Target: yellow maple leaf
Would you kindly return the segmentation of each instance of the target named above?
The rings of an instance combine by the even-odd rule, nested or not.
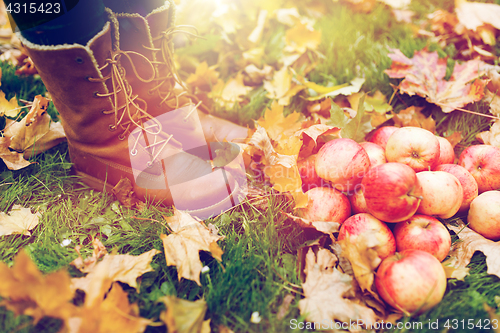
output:
[[[305,88],[305,86],[297,84],[294,82],[292,82],[293,77],[288,67],[284,65],[280,70],[275,72],[272,81],[264,81],[264,87],[268,92],[267,97],[273,99],[277,99],[280,105],[290,105],[290,99]]]
[[[243,97],[251,91],[254,88],[252,87],[245,86],[243,81],[244,77],[242,73],[238,72],[235,77],[231,78],[225,83],[221,80],[214,86],[208,96],[217,102],[222,106],[229,108],[233,107],[235,103],[243,101]]]
[[[213,85],[214,85],[218,82],[219,74],[216,70],[216,66],[210,66],[210,68],[205,60],[197,67],[195,73],[190,74],[190,76],[186,79],[186,83],[191,86],[196,87],[202,90],[209,91]]]
[[[163,234],[160,236],[163,242],[166,260],[168,266],[176,265],[179,280],[182,278],[191,279],[201,286],[200,277],[202,266],[199,255],[201,250],[210,252],[215,259],[221,261],[223,252],[216,242],[224,238],[222,236],[215,234],[201,222],[196,220],[187,213],[178,210],[174,210],[174,216],[164,218],[173,232],[167,236]]]
[[[21,110],[19,107],[16,96],[13,97],[9,100],[6,99],[5,94],[4,92],[0,90],[0,117],[2,116],[6,116],[11,118],[15,118],[19,113]]]
[[[297,21],[295,25],[290,29],[286,31],[285,40],[287,45],[285,49],[288,52],[296,52],[301,54],[307,51],[307,49],[314,50],[318,47],[321,42],[321,31],[317,31],[310,27],[310,25],[306,22]]]
[[[211,331],[210,326],[210,319],[204,321],[205,314],[207,309],[207,305],[205,301],[201,299],[194,301],[190,301],[171,296],[166,296],[159,299],[162,302],[167,306],[167,309],[161,313],[160,318],[167,326],[169,332],[190,333],[208,333]]]
[[[40,213],[32,214],[30,208],[24,208],[19,205],[14,205],[9,213],[0,212],[0,236],[14,234],[20,234],[28,236],[31,235],[30,230],[34,229],[39,223]]]
[[[0,304],[13,312],[17,315],[22,314],[32,316],[35,323],[45,316],[63,319],[69,318],[76,310],[74,306],[69,302],[74,298],[74,293],[70,288],[70,278],[68,273],[64,271],[55,272],[47,275],[43,275],[25,252],[21,250],[14,259],[14,264],[11,269],[4,263],[0,261],[0,295],[3,299]]]
[[[256,122],[265,129],[271,139],[279,142],[281,138],[288,138],[292,134],[301,128],[301,113],[294,112],[285,117],[283,114],[283,105],[281,105],[277,102],[275,100],[272,104],[270,109],[266,109],[262,118],[261,118]]]
[[[78,254],[78,258],[74,259],[70,264],[74,266],[82,272],[84,273],[88,273],[92,271],[97,263],[99,259],[108,254],[107,250],[102,243],[98,238],[94,238],[92,242],[93,248],[94,248],[92,256],[85,259],[82,258],[80,251],[81,246],[79,245],[75,247],[75,250]]]

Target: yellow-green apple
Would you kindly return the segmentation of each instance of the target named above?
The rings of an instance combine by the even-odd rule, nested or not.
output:
[[[297,163],[298,169],[301,177],[302,183],[302,188],[304,192],[305,192],[313,188],[322,186],[324,181],[318,176],[315,169],[315,164],[316,156],[315,154],[303,159],[299,160]]]
[[[377,144],[370,142],[361,142],[360,144],[365,150],[368,155],[370,162],[370,166],[373,167],[387,162],[386,159],[385,155],[385,151],[382,147]]]
[[[438,161],[437,160],[436,165],[447,164],[453,164],[455,160],[455,155],[453,147],[449,141],[445,138],[440,136],[435,136],[438,140],[440,148],[440,153]]]
[[[396,253],[382,261],[378,268],[375,278],[375,285],[378,293],[384,301],[394,308],[406,314],[407,316],[420,314],[430,309],[439,303],[443,299],[447,284],[446,276],[443,268],[439,260],[427,252],[420,250],[411,249]]]
[[[395,253],[396,249],[396,242],[393,234],[386,224],[370,214],[365,213],[361,213],[349,217],[340,227],[338,238],[339,241],[345,239],[347,234],[349,236],[350,242],[356,242],[357,238],[361,233],[369,237],[376,237],[379,243],[374,249],[382,260],[383,259]]]
[[[422,197],[422,190],[415,171],[407,165],[400,163],[386,163],[370,169],[361,182],[361,186],[368,210],[372,215],[385,222],[400,222],[408,219],[416,212]]]
[[[351,214],[351,209],[349,200],[346,195],[336,189],[324,187],[316,187],[306,192],[309,198],[308,205],[304,208],[299,209],[298,214],[304,218],[313,221],[322,221],[343,223]]]
[[[380,145],[383,149],[385,149],[389,137],[399,128],[394,126],[384,126],[377,129],[370,138],[369,141],[376,144]]]
[[[409,166],[417,172],[428,170],[436,165],[440,154],[440,146],[437,138],[431,131],[416,127],[402,127],[395,131],[388,139],[385,151],[386,153],[386,158],[388,162],[397,162],[405,164]]]
[[[472,201],[468,214],[468,226],[473,230],[480,234],[485,238],[496,241],[500,240],[500,191],[487,191],[482,193]]]
[[[349,199],[351,204],[351,209],[353,214],[365,213],[369,212],[367,208],[365,199],[363,194],[362,187],[363,186],[358,186],[353,193],[353,194],[349,195]],[[357,184],[360,185],[362,184]]]
[[[463,167],[457,164],[441,164],[434,170],[439,171],[444,171],[453,174],[459,181],[462,186],[463,192],[463,200],[458,212],[464,212],[468,210],[472,201],[478,196],[478,186],[476,181],[472,175]]]
[[[465,149],[461,154],[459,158],[459,164],[469,171],[476,181],[478,185],[479,194],[486,191],[500,189],[500,148],[489,145],[474,145]]]
[[[395,225],[393,231],[396,242],[396,248],[398,252],[410,249],[419,249],[428,252],[437,258],[440,262],[445,259],[449,252],[451,244],[451,237],[448,230],[440,221],[433,217],[425,215],[415,215],[406,221],[400,222]]]
[[[443,171],[423,171],[417,173],[417,177],[422,188],[422,194],[423,198],[417,211],[419,214],[430,215],[435,215],[444,219],[449,218],[456,214],[461,206],[463,198],[463,189],[458,179],[450,173]]]
[[[368,155],[364,149],[356,142],[351,139],[343,138],[329,141],[323,145],[316,155],[315,168],[319,177],[328,181],[336,188],[344,192],[352,192],[357,184],[359,184],[365,174],[370,167],[370,163]]]

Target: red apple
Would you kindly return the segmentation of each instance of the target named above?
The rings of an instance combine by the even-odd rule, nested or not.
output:
[[[437,164],[440,153],[440,146],[437,138],[431,131],[416,127],[402,127],[396,131],[389,137],[385,151],[386,151],[386,157],[388,162],[397,162],[406,164],[417,172],[428,170]]]
[[[304,208],[299,209],[298,214],[302,217],[312,221],[319,221],[343,223],[351,214],[351,209],[349,199],[342,193],[336,189],[324,187],[316,187],[306,192],[309,198],[308,205]]]
[[[365,150],[368,155],[370,162],[370,166],[373,167],[382,164],[386,163],[385,151],[382,147],[377,144],[370,142],[361,142],[360,144]]]
[[[425,215],[414,215],[409,220],[395,224],[394,233],[396,243],[396,247],[398,252],[410,249],[419,249],[428,252],[437,258],[440,262],[445,259],[449,252],[451,244],[451,237],[447,228],[438,220],[436,218]]]
[[[440,164],[436,169],[436,171],[444,171],[453,174],[459,181],[462,187],[463,191],[463,200],[458,212],[464,212],[468,210],[472,201],[478,196],[478,186],[476,181],[472,175],[463,167],[459,165],[455,164]]]
[[[352,216],[343,222],[340,228],[338,238],[339,241],[345,239],[347,234],[349,236],[350,242],[356,242],[357,237],[361,234],[363,234],[367,237],[376,237],[380,244],[374,248],[380,258],[383,259],[395,253],[396,249],[396,245],[393,233],[391,231],[385,223],[367,213],[361,213]]]
[[[383,260],[378,269],[375,278],[375,285],[378,292],[382,299],[394,308],[403,312],[408,316],[420,314],[430,309],[439,303],[443,299],[447,284],[446,275],[440,262],[432,255],[424,251],[411,249],[399,252]]]
[[[304,192],[306,192],[311,189],[316,187],[320,187],[324,181],[318,176],[315,169],[315,164],[316,156],[315,154],[303,159],[298,161],[297,163],[302,182],[302,188]]]
[[[461,154],[459,158],[459,164],[469,171],[476,181],[478,185],[479,194],[490,190],[496,190],[500,188],[500,148],[489,145],[474,145],[465,149]]]
[[[468,215],[468,226],[473,230],[480,234],[485,238],[496,241],[500,240],[500,191],[488,191],[481,194],[476,198],[471,203]]]
[[[353,191],[355,187],[361,180],[369,168],[370,164],[369,157],[363,148],[356,142],[350,139],[336,139],[326,143],[317,153],[315,166],[318,176],[330,182],[336,188],[344,192],[349,192]]]
[[[365,199],[363,194],[362,187],[363,186],[359,186],[354,192],[353,194],[349,196],[349,200],[350,200],[352,212],[354,214],[364,213],[368,213],[369,212],[367,208]]]
[[[442,171],[423,171],[416,174],[421,186],[423,199],[417,211],[419,214],[430,215],[435,215],[444,219],[451,217],[457,213],[461,205],[463,198],[463,189],[458,179],[450,173]]]
[[[361,184],[363,193],[367,207],[370,213],[379,219],[386,222],[400,222],[408,219],[416,212],[422,197],[422,190],[417,177],[415,171],[405,164],[399,163],[386,163],[370,169],[363,179]]]
[[[373,134],[369,140],[371,142],[377,144],[383,148],[384,150],[386,147],[387,141],[390,136],[399,128],[394,126],[383,126],[376,130]]]
[[[453,164],[455,160],[455,155],[453,147],[449,141],[445,138],[444,137],[436,136],[439,142],[440,149],[440,153],[439,158],[436,164],[436,165],[447,164]]]

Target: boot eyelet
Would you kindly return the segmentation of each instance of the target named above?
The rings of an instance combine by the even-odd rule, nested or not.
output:
[[[111,124],[110,124],[108,129],[112,132],[116,130],[116,126]]]
[[[106,114],[106,109],[102,109],[99,111],[103,114]]]
[[[147,163],[147,167],[150,168],[154,167],[153,166],[153,162],[149,161]]]
[[[84,62],[83,58],[79,57],[76,57],[75,60],[75,62],[79,64],[83,64]]]
[[[132,156],[136,156],[138,152],[137,149],[134,149],[130,151],[130,153]]]
[[[93,93],[93,97],[96,98],[100,97],[99,94],[99,92],[98,91],[94,91]]]
[[[149,90],[147,91],[148,95],[152,95],[155,93],[153,91]]]
[[[89,75],[87,75],[86,77],[85,75],[85,80],[91,82],[91,78],[93,78]]]
[[[121,133],[118,137],[119,140],[123,141],[125,138],[126,137],[122,134]]]

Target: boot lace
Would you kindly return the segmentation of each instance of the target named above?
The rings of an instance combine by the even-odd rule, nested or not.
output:
[[[134,143],[129,153],[133,156],[137,155],[139,147],[150,155],[150,160],[147,165],[151,167],[167,144],[171,141],[173,136],[163,132],[161,123],[147,112],[147,103],[132,92],[132,88],[125,77],[126,73],[121,63],[121,58],[124,57],[128,60],[135,75],[141,81],[147,83],[153,81],[155,77],[155,69],[152,63],[146,57],[139,53],[132,51],[127,51],[117,50],[110,58],[106,59],[105,64],[99,68],[101,72],[109,67],[111,73],[101,78],[87,78],[91,82],[104,82],[111,79],[112,91],[108,93],[94,93],[98,97],[112,97],[112,110],[103,111],[104,114],[114,114],[114,124],[110,125],[110,130],[114,131],[120,127],[122,133],[117,137],[123,141],[129,133],[135,138]],[[152,72],[151,77],[144,78],[138,73],[131,56],[132,54],[142,57],[151,66]],[[123,104],[119,105],[119,92],[123,92],[124,100]],[[142,146],[139,142],[142,135],[146,142],[146,146]],[[152,137],[152,143],[147,139]],[[150,134],[150,136],[145,135],[145,133]],[[135,126],[136,128],[131,130]]]

